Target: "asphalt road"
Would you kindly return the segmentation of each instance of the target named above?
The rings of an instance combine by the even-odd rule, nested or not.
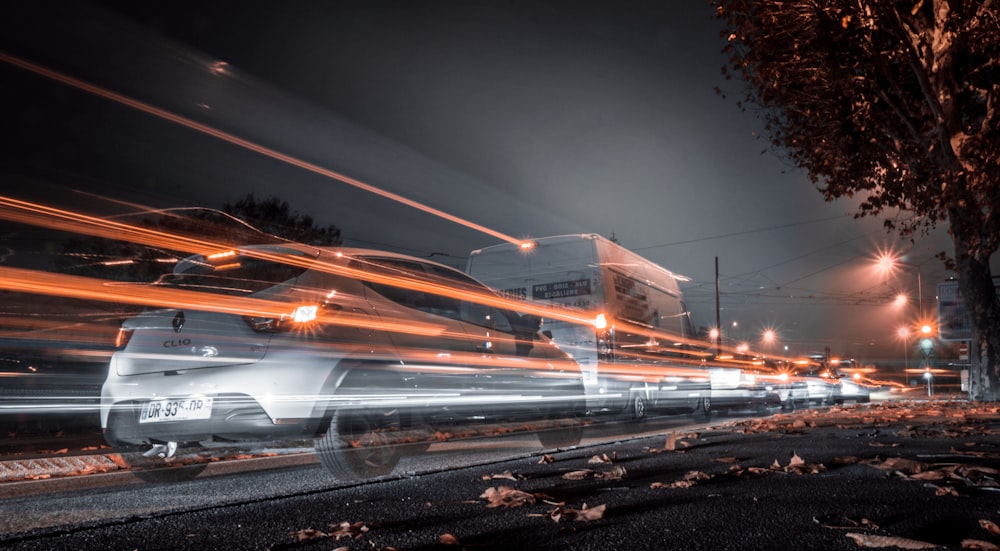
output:
[[[353,484],[331,481],[317,465],[291,466],[275,470],[201,478],[182,483],[126,486],[44,496],[62,504],[58,526],[24,532],[1,531],[0,545],[13,549],[391,549],[735,549],[859,549],[858,539],[906,538],[957,550],[964,539],[974,538],[1000,544],[1000,534],[990,534],[979,521],[1000,522],[1000,416],[996,410],[957,402],[865,406],[801,412],[769,419],[733,421],[691,432],[675,429],[636,439],[623,439],[551,453],[551,463],[535,452],[504,461]],[[2,499],[2,516],[39,516],[38,497]],[[491,506],[485,496],[505,485],[527,494],[499,493],[521,507]],[[589,515],[601,518],[573,521],[570,516]],[[594,456],[609,458],[610,463],[590,463]]]

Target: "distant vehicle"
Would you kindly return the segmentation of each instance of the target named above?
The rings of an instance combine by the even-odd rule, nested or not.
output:
[[[204,442],[315,437],[320,463],[342,479],[375,476],[391,473],[403,452],[424,449],[430,444],[418,435],[433,435],[438,426],[509,421],[540,421],[539,441],[546,447],[576,445],[583,429],[573,419],[584,412],[583,383],[578,364],[537,331],[537,321],[488,302],[504,303],[486,287],[458,270],[425,260],[381,251],[289,245],[259,245],[188,257],[149,291],[176,299],[177,307],[146,311],[124,322],[101,393],[101,422],[107,442],[126,451],[138,465],[171,457],[179,446]]]
[[[698,410],[707,411],[711,406],[710,376],[703,363],[711,354],[692,345],[693,327],[675,275],[662,267],[596,234],[583,234],[537,238],[524,245],[502,244],[471,251],[466,271],[507,298],[581,314],[588,322],[565,321],[554,316],[542,318],[541,330],[579,362],[584,376],[588,410],[594,413],[626,413],[636,418],[644,417],[648,410],[691,412]]]
[[[708,368],[712,375],[712,407],[717,410],[726,409],[741,409],[762,410],[776,407],[788,412],[809,403],[809,391],[807,383],[802,378],[794,376],[792,370],[786,367],[782,368],[772,361],[760,358],[750,358],[745,360],[753,366],[738,369],[730,368]],[[723,361],[727,358],[723,357],[716,360]]]
[[[856,368],[855,360],[828,360],[822,355],[812,355],[808,361],[799,362],[805,367],[797,374],[799,379],[804,380],[808,386],[810,401],[819,404],[841,404],[847,401],[852,401],[856,403],[866,403],[870,401],[872,386],[854,378],[850,371],[842,370]]]
[[[872,387],[849,376],[841,376],[839,393],[834,399],[835,403],[843,403],[846,401],[852,401],[856,403],[866,403],[870,402],[871,398]]]

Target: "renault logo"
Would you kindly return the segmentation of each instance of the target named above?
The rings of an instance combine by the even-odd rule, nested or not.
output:
[[[174,331],[179,333],[182,329],[184,325],[185,321],[185,317],[183,312],[178,312],[172,320],[172,324]]]

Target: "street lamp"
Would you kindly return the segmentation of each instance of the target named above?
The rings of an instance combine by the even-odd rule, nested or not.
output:
[[[907,263],[900,260],[889,252],[883,252],[876,258],[876,267],[879,272],[887,276],[892,274],[901,267],[914,268],[917,276],[918,306],[918,316],[922,321],[924,314],[922,296],[922,278],[920,268],[918,265]],[[899,294],[896,298],[894,303],[899,306],[905,305],[905,295]]]

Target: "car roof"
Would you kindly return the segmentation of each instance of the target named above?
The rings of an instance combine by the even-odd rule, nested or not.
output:
[[[233,246],[229,250],[238,251],[259,251],[277,255],[291,255],[295,253],[301,253],[316,258],[328,255],[341,255],[347,257],[372,257],[412,261],[439,267],[465,275],[462,271],[450,266],[424,258],[393,252],[374,249],[347,247],[317,246],[293,242],[286,243],[266,244],[252,244]],[[196,261],[208,253],[188,256],[184,261]]]

